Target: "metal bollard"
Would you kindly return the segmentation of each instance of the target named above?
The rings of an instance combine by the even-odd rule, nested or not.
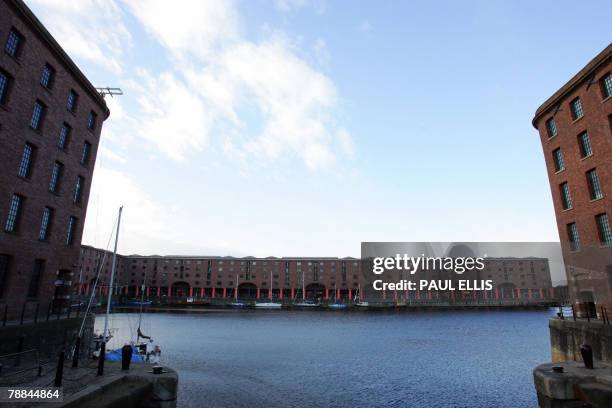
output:
[[[129,370],[132,356],[133,354],[133,350],[131,346],[127,344],[123,346],[122,351],[122,370]]]
[[[100,352],[98,362],[97,372],[97,376],[102,376],[104,373],[104,363],[105,359],[106,343],[104,340],[101,344]]]
[[[34,319],[34,323],[37,323],[38,317],[39,308],[39,304],[37,301],[36,305]]]
[[[61,387],[63,376],[63,369],[64,365],[65,353],[66,352],[62,351],[60,353],[59,351],[58,365],[57,363],[56,373],[54,381],[54,387]]]
[[[584,364],[585,364],[585,368],[589,369],[593,369],[594,368],[593,363],[593,354],[592,347],[587,344],[583,344],[580,346],[580,350]]]
[[[27,303],[24,303],[22,309],[20,320],[20,325],[23,325],[24,321],[24,317]]]
[[[6,326],[8,310],[8,304],[5,304],[3,319],[3,323],[2,326],[4,327]]]

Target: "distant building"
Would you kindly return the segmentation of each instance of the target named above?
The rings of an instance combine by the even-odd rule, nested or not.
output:
[[[571,299],[594,312],[596,306],[612,301],[612,88],[612,44],[607,47],[538,108],[531,123],[539,132],[545,158],[563,253]]]
[[[357,291],[365,282],[361,269],[362,263],[357,258],[307,257],[269,257],[265,258],[245,257],[165,256],[118,255],[114,294],[130,297],[141,295],[140,288],[146,282],[147,294],[151,298],[167,296],[182,298],[230,298],[235,296],[236,282],[239,289],[238,296],[243,299],[268,298],[270,289],[274,298],[286,300],[300,295],[304,285],[306,297],[328,299],[353,299]],[[488,298],[552,299],[553,295],[548,260],[543,258],[487,258],[480,279],[492,279],[500,287],[491,291]],[[99,269],[98,293],[106,295],[112,267],[112,253],[89,246],[82,246],[81,253],[79,288],[81,294],[91,293]]]
[[[19,0],[0,0],[0,139],[0,302],[10,305],[9,318],[17,313],[25,302],[40,303],[43,311],[53,299],[56,306],[69,298],[73,274],[79,258],[79,250],[102,123],[110,114],[103,99],[80,70],[25,4]]]

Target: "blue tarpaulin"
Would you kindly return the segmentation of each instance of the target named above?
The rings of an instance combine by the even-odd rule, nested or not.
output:
[[[122,361],[122,348],[119,348],[119,349],[107,351],[106,354],[106,360],[109,361]],[[142,356],[138,353],[138,349],[134,346],[132,346],[133,353],[132,354],[131,362],[140,363],[144,362],[143,361]]]

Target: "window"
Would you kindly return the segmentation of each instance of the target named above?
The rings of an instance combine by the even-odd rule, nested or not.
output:
[[[81,164],[87,165],[89,162],[90,152],[91,148],[91,144],[87,141],[85,141],[83,146],[81,158]]]
[[[600,243],[603,245],[612,245],[612,232],[610,227],[608,215],[605,212],[596,216],[596,221],[599,235]]]
[[[9,264],[10,260],[10,256],[5,254],[0,254],[0,297],[2,297],[4,288],[5,281],[8,274]]]
[[[23,201],[23,197],[17,194],[13,194],[7,218],[5,225],[5,232],[14,232],[17,230],[21,206]]]
[[[568,237],[570,245],[570,250],[573,251],[578,251],[580,248],[580,243],[577,226],[576,223],[571,223],[567,225],[567,229]]]
[[[74,113],[76,110],[78,98],[78,94],[73,90],[72,89],[69,93],[67,101],[67,110],[70,112]]]
[[[70,246],[73,242],[75,229],[78,221],[76,217],[71,216],[69,220],[68,228],[67,232],[66,241],[66,245]]]
[[[52,87],[54,78],[55,76],[55,71],[54,69],[50,64],[46,63],[43,68],[40,84],[44,87],[49,89]]]
[[[5,45],[5,52],[15,58],[19,56],[21,52],[23,41],[23,36],[14,28],[10,30],[9,35],[7,41]]]
[[[39,233],[39,241],[46,241],[48,237],[53,214],[53,209],[46,206],[43,210],[41,225]]]
[[[581,158],[585,158],[590,156],[593,154],[592,149],[590,144],[590,140],[587,132],[582,132],[578,137],[578,141],[580,149],[581,157]]]
[[[0,104],[4,104],[7,100],[10,82],[10,78],[8,74],[1,70],[0,71]]]
[[[46,107],[43,103],[37,100],[34,105],[34,107],[31,120],[30,127],[35,130],[39,130],[41,127]]]
[[[80,176],[77,176],[75,184],[74,192],[73,197],[73,202],[78,205],[81,201],[81,197],[82,189],[84,181],[84,178]]]
[[[68,124],[64,123],[60,129],[58,144],[58,147],[63,150],[66,149],[72,129],[71,128]]]
[[[573,120],[577,120],[583,116],[583,111],[581,102],[580,98],[576,98],[570,102],[570,108]]]
[[[32,164],[34,156],[35,148],[32,144],[26,142],[24,148],[19,166],[18,173],[19,176],[25,178],[29,178],[31,171]]]
[[[572,208],[572,200],[571,198],[569,186],[567,182],[560,184],[560,189],[562,202],[562,206],[564,210]]]
[[[36,259],[34,265],[31,277],[27,295],[29,298],[33,298],[37,297],[40,280],[43,274],[45,265],[45,261],[41,259]]]
[[[594,200],[603,198],[603,193],[598,175],[595,168],[586,173],[587,179],[590,195],[591,200]]]
[[[50,183],[49,186],[49,191],[56,193],[59,188],[59,184],[60,180],[63,170],[63,164],[59,162],[56,161],[53,166]]]
[[[555,171],[558,172],[565,169],[565,166],[563,154],[560,148],[558,148],[553,151],[553,157],[554,161]]]
[[[612,96],[612,73],[609,73],[603,77],[601,81],[601,86],[604,99]]]
[[[554,119],[555,118],[551,118],[546,121],[546,128],[548,133],[548,137],[551,138],[556,136],[557,134],[557,130],[556,123]]]
[[[97,119],[97,115],[94,111],[90,111],[88,118],[87,125],[88,129],[93,131],[95,128]]]

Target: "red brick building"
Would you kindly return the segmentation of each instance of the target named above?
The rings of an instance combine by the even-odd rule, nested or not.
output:
[[[320,298],[324,300],[343,299],[354,299],[357,290],[364,287],[366,280],[362,270],[362,262],[356,258],[312,257],[272,257],[260,258],[250,257],[164,256],[118,255],[114,294],[130,297],[140,296],[140,288],[144,282],[147,288],[146,297],[154,299],[166,296],[184,300],[188,297],[210,299],[234,298],[237,282],[239,299],[267,299],[271,289],[273,298],[288,301],[296,297],[301,297],[304,286],[306,298]],[[498,286],[485,296],[491,300],[496,298],[534,300],[554,298],[548,258],[487,258],[479,279],[492,279]],[[75,282],[80,282],[80,294],[91,293],[99,269],[98,293],[106,295],[112,266],[112,253],[89,246],[83,246],[81,250],[80,272]],[[392,302],[394,294],[389,293],[386,299]],[[438,279],[434,276],[427,276],[423,279]],[[416,293],[406,294],[415,298]]]
[[[15,315],[26,301],[33,307],[37,303],[46,308],[51,300],[68,299],[73,273],[78,262],[81,239],[102,122],[110,115],[102,97],[41,23],[21,0],[0,0],[0,133],[0,301],[9,305],[9,315]]]
[[[560,238],[562,245],[568,283],[572,300],[592,307],[609,302],[612,298],[612,72],[612,43],[591,61],[538,108],[532,123],[539,132],[547,167]]]

